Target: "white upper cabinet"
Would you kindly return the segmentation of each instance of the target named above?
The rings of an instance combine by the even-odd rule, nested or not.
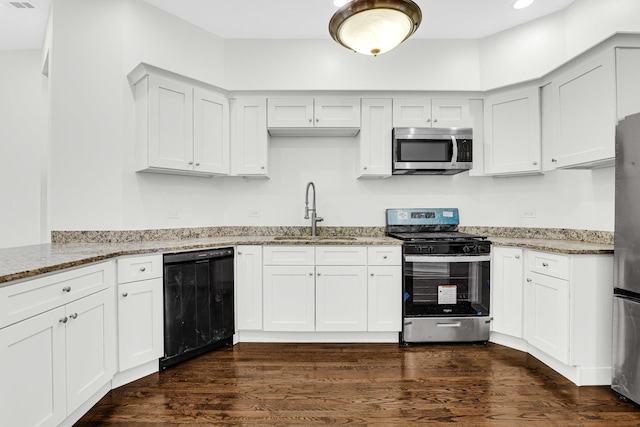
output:
[[[231,109],[231,174],[239,176],[262,177],[268,177],[268,140],[267,125],[266,98],[260,97],[253,98],[242,98],[232,99],[230,103]]]
[[[397,98],[393,100],[393,127],[471,127],[471,120],[469,112],[469,101],[466,99],[438,99],[416,98]]]
[[[485,175],[514,175],[540,173],[541,169],[540,160],[541,145],[540,132],[540,115],[539,90],[537,85],[532,85],[528,87],[496,91],[485,98],[485,110],[484,114],[485,126],[484,169]]]
[[[362,99],[362,127],[359,138],[359,151],[358,174],[358,178],[383,178],[391,176],[392,170],[392,99]]]
[[[638,76],[640,75],[640,48],[616,48],[616,71],[617,93],[617,116],[618,120],[635,113],[640,113],[640,81]]]
[[[361,120],[360,98],[269,98],[267,105],[267,122],[270,134],[276,136],[309,136],[316,135],[339,136],[354,136],[359,132]],[[316,129],[319,131],[309,131],[309,129]]]
[[[557,100],[557,114],[556,153],[556,168],[589,168],[613,165],[615,154],[616,96],[616,79],[614,65],[614,49],[607,49],[603,51],[590,53],[580,58],[559,72],[553,79],[553,95]]]
[[[229,171],[229,109],[226,97],[207,86],[178,75],[141,64],[128,75],[134,88],[136,104],[136,171],[210,176],[215,175],[227,175]]]

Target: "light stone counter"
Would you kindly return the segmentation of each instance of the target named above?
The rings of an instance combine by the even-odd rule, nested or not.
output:
[[[402,245],[401,241],[381,236],[321,236],[317,239],[299,238],[302,236],[236,236],[193,238],[165,240],[157,240],[89,243],[85,242],[46,244],[0,249],[0,286],[9,282],[47,273],[126,255],[161,253],[240,245],[363,245],[367,246],[380,245]]]

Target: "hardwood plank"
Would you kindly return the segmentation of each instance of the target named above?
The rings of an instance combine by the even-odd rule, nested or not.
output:
[[[609,387],[578,387],[528,354],[494,344],[458,344],[403,347],[396,344],[291,344],[241,343],[233,347],[224,348],[113,390],[78,422],[76,426],[251,425],[307,425],[334,424],[382,426],[416,424],[441,425],[454,423],[461,426],[640,426],[640,410],[631,404],[619,400]]]

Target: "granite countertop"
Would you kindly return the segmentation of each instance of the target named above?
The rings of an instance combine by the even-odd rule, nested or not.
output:
[[[129,242],[71,243],[44,244],[0,249],[0,285],[13,281],[74,267],[127,255],[161,253],[240,245],[402,245],[402,241],[382,236],[361,237],[347,236],[343,237],[333,236],[324,236],[313,240],[305,236],[229,236],[186,239]]]
[[[0,249],[0,287],[10,282],[29,278],[38,275],[127,255],[162,253],[241,245],[403,245],[401,241],[384,236],[384,227],[323,227],[319,229],[320,236],[315,239],[310,239],[310,228],[304,227],[273,226],[269,227],[210,227],[202,228],[112,231],[52,231],[52,244],[46,244]],[[460,227],[460,231],[486,236],[495,246],[511,246],[567,254],[613,254],[613,232],[586,230],[501,227]]]
[[[610,244],[594,243],[568,240],[546,239],[515,238],[501,237],[495,237],[489,236],[488,238],[494,246],[510,246],[544,251],[565,254],[613,254],[614,246]]]

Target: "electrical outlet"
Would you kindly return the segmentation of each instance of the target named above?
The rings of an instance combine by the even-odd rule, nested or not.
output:
[[[536,218],[536,211],[533,209],[525,209],[522,213],[522,218]]]
[[[249,210],[248,213],[248,217],[251,218],[259,218],[260,216],[260,211],[256,210]]]

